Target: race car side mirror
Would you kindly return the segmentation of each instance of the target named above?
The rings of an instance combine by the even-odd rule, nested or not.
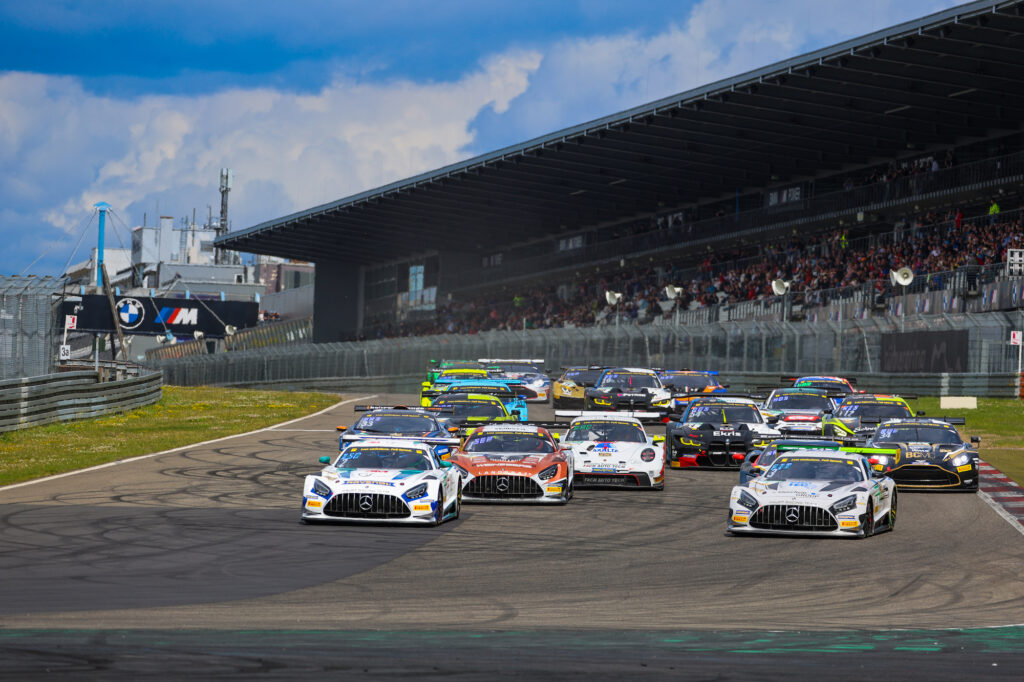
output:
[[[924,412],[926,411],[917,411],[916,414],[916,416],[920,417],[924,417],[926,413]]]
[[[424,381],[423,383],[422,381],[422,387],[426,389],[429,389],[431,385],[432,384],[428,381]]]
[[[318,458],[318,462],[322,464],[329,464],[330,462],[330,457],[328,456],[322,456]]]
[[[348,427],[343,425],[340,425],[336,427],[336,431],[341,432],[346,431]]]
[[[458,433],[459,429],[460,428],[453,426],[451,426],[446,429],[450,433]]]
[[[981,437],[979,436],[971,436],[970,438],[970,442],[976,444],[980,443],[981,441]]]
[[[766,417],[766,422],[770,424],[774,424],[778,423],[780,417],[773,415]]]
[[[551,435],[555,441],[560,441],[560,434],[556,433],[552,433]]]
[[[453,467],[453,464],[449,461],[443,459],[439,461],[439,467],[445,469],[449,469]]]

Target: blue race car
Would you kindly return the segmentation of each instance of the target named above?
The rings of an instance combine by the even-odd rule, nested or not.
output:
[[[504,379],[496,379],[492,380],[473,380],[455,381],[445,387],[441,394],[449,393],[468,393],[492,395],[500,399],[510,414],[517,417],[518,421],[526,421],[528,417],[527,396],[534,393],[528,389],[524,388],[520,380]]]
[[[458,429],[447,424],[444,415],[453,411],[442,408],[412,408],[404,406],[368,405],[355,405],[354,412],[367,412],[352,427],[338,426],[337,431],[341,432],[339,439],[339,452],[353,442],[367,439],[388,438],[400,438],[413,440],[434,446],[435,453],[439,456],[445,455],[458,446],[460,441],[456,434]]]

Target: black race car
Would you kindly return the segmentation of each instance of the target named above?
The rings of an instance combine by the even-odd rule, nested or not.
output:
[[[664,387],[656,372],[650,369],[630,368],[614,368],[604,371],[594,387],[584,389],[584,410],[599,411],[626,411],[664,414],[671,410],[673,394]]]
[[[781,435],[762,414],[754,400],[748,397],[711,396],[690,401],[682,415],[672,415],[666,426],[665,455],[670,467],[675,468],[706,467],[714,468],[739,467],[751,450],[764,447]]]
[[[973,435],[967,443],[954,426],[966,423],[962,418],[932,419],[914,418],[886,420],[879,424],[867,445],[897,450],[893,455],[872,457],[872,463],[876,470],[883,471],[894,480],[900,489],[915,489],[954,490],[976,492],[979,486],[979,455],[975,445],[981,441],[979,437]]]

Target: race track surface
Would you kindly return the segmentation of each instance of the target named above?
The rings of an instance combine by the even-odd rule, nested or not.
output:
[[[438,528],[307,526],[298,523],[302,476],[319,469],[316,457],[337,452],[335,425],[354,422],[351,402],[325,414],[272,430],[27,486],[0,489],[0,627],[8,631],[0,651],[31,629],[134,630],[240,630],[561,631],[786,631],[978,628],[1024,623],[1024,537],[975,495],[901,493],[897,531],[865,540],[728,537],[724,531],[728,491],[737,478],[735,472],[669,471],[666,491],[580,491],[566,507],[466,506],[461,520]],[[550,407],[530,405],[532,418],[551,417]],[[410,397],[376,396],[372,403],[410,401]]]

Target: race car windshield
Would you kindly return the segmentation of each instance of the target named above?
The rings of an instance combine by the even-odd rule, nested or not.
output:
[[[913,415],[905,405],[897,403],[852,403],[842,405],[837,412],[837,416],[841,418],[861,418],[865,417],[874,418],[897,418],[912,417]]]
[[[364,416],[354,425],[353,429],[372,433],[409,434],[421,435],[429,433],[438,429],[436,422],[429,416],[413,414],[405,415],[370,415]]]
[[[491,365],[492,368],[497,369],[503,372],[526,373],[540,374],[543,372],[534,366],[526,364],[517,364],[513,363],[507,364],[503,363],[501,364]]]
[[[458,420],[470,417],[495,418],[508,416],[503,406],[497,403],[478,401],[469,401],[449,402],[435,401],[433,405],[438,406],[450,407],[454,410],[451,418]]]
[[[768,409],[783,410],[797,410],[806,409],[823,410],[831,407],[831,402],[827,397],[814,394],[790,394],[782,393],[772,397],[767,405]]]
[[[456,381],[462,381],[474,379],[487,378],[487,372],[483,370],[462,370],[458,371],[444,371],[438,376],[436,381],[439,383],[450,383]]]
[[[702,375],[670,375],[661,378],[663,385],[669,388],[681,390],[691,390],[695,389],[699,390],[711,386],[716,386],[716,383],[710,377]]]
[[[825,380],[809,380],[805,381],[800,381],[795,384],[796,387],[807,388],[817,388],[830,390],[845,393],[852,393],[850,387],[844,382]]]
[[[512,395],[513,391],[506,385],[501,384],[489,385],[476,385],[465,383],[460,383],[456,385],[449,386],[446,390],[452,392],[458,392],[481,393],[493,394]]]
[[[686,419],[691,422],[729,423],[763,423],[760,415],[754,406],[729,404],[703,404],[692,407]]]
[[[851,460],[826,460],[795,458],[784,458],[779,459],[764,475],[764,479],[770,481],[805,480],[830,481],[843,481],[854,482],[864,480],[865,476],[860,467]]]
[[[536,453],[544,454],[554,452],[554,448],[549,440],[533,433],[486,433],[476,434],[467,441],[464,447],[464,452],[507,453],[521,453],[525,454]]]
[[[605,375],[601,381],[600,388],[606,388],[611,387],[625,389],[661,388],[661,384],[657,377],[653,375],[643,374],[630,374],[622,373],[616,374],[610,373]]]
[[[377,446],[354,446],[348,448],[340,454],[334,465],[340,469],[389,469],[426,471],[433,468],[430,458],[421,450],[413,448],[400,448]]]
[[[947,444],[956,445],[962,442],[958,433],[955,429],[936,425],[937,426],[900,426],[879,428],[873,440],[877,442],[896,442],[900,443],[921,442],[943,445]]]
[[[563,439],[567,442],[584,442],[588,441],[613,442],[624,442],[641,443],[646,442],[646,435],[642,429],[633,424],[627,423],[618,423],[596,421],[592,422],[579,422],[573,426]]]
[[[578,384],[589,385],[593,386],[600,376],[602,370],[585,370],[568,370],[563,374],[562,381],[570,380]]]

